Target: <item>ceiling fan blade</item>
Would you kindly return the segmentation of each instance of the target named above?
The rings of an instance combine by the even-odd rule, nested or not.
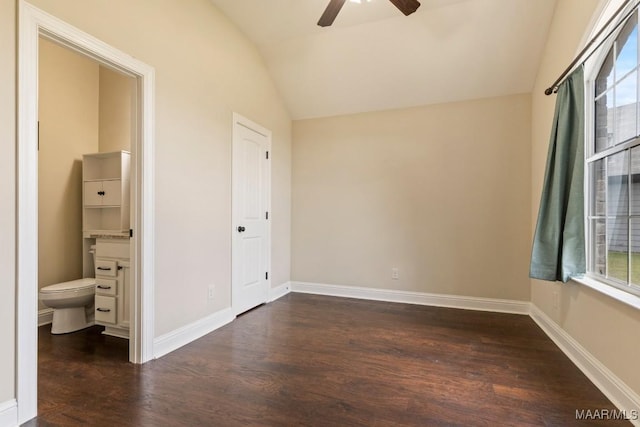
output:
[[[347,0],[331,0],[325,10],[317,24],[322,27],[330,26],[334,21],[346,1]]]
[[[420,2],[416,0],[389,0],[406,16],[407,16],[415,12],[420,6]]]

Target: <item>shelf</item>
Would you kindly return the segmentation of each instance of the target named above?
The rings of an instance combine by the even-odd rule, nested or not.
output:
[[[124,172],[128,173],[128,161],[130,156],[129,152],[121,151],[120,152],[102,153],[89,154],[83,156],[83,180],[88,181],[92,180],[109,179],[111,177],[120,178]]]

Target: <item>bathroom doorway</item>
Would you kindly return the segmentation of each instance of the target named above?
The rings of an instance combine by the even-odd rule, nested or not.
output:
[[[54,45],[91,59],[105,69],[133,79],[137,101],[131,116],[135,122],[130,148],[131,166],[130,228],[131,232],[130,248],[131,312],[129,340],[129,361],[136,363],[143,363],[153,358],[153,164],[154,72],[153,68],[21,0],[19,4],[18,95],[18,219],[18,240],[17,351],[16,355],[18,420],[21,424],[37,415],[37,316],[33,316],[38,309],[38,242],[39,236],[38,205],[39,188],[38,175],[38,63],[41,38]]]
[[[137,80],[133,77],[109,68],[90,58],[41,36],[39,40],[38,79],[38,286],[40,301],[38,311],[39,326],[53,323],[51,330],[54,334],[71,333],[95,323],[106,328],[104,334],[129,339],[131,304],[131,266],[135,260],[130,257],[130,218],[132,214],[130,198],[130,176],[136,172],[131,169],[131,146],[136,134]],[[75,294],[76,308],[62,308],[73,304],[70,300]],[[103,187],[113,188],[106,195]],[[101,262],[102,267],[96,265],[95,257]],[[93,311],[94,301],[100,301]]]

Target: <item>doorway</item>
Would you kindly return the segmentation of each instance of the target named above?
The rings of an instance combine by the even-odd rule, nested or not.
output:
[[[234,114],[233,135],[232,176],[232,216],[233,220],[232,239],[232,306],[235,316],[267,302],[270,285],[270,260],[271,236],[270,217],[271,163],[270,155],[271,137],[270,131],[238,114]]]
[[[17,316],[17,350],[16,359],[18,420],[21,424],[37,415],[37,318],[38,248],[38,70],[39,37],[44,38],[93,59],[103,66],[135,78],[138,103],[136,110],[137,131],[131,146],[132,173],[131,178],[132,229],[131,256],[132,310],[129,355],[132,363],[143,363],[153,358],[153,184],[154,72],[153,68],[21,0],[19,4],[18,89],[18,181]]]
[[[130,203],[130,177],[132,173],[130,162],[131,142],[136,139],[137,82],[135,78],[104,66],[93,59],[44,38],[39,37],[38,90],[38,290],[52,286],[94,286],[96,297],[88,294],[84,302],[101,300],[111,309],[99,305],[93,310],[85,309],[84,318],[76,318],[77,324],[59,316],[54,322],[55,301],[39,302],[38,325],[52,324],[52,332],[65,333],[95,323],[105,328],[105,334],[129,339],[131,253],[129,234],[131,216],[135,216]],[[117,270],[97,271],[94,257],[103,262],[116,262]],[[113,247],[118,248],[118,256],[114,257]],[[95,281],[79,279],[96,278]]]

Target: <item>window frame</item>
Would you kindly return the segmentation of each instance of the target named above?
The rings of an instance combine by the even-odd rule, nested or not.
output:
[[[635,147],[640,147],[640,9],[636,5],[637,13],[631,15],[608,39],[585,64],[585,129],[584,172],[584,212],[586,271],[585,278],[575,280],[590,287],[603,292],[619,300],[625,300],[615,290],[622,291],[636,301],[640,296],[640,284],[631,284],[631,218],[640,218],[640,214],[631,215],[631,181],[632,177],[631,168],[631,150]],[[592,228],[592,217],[601,217],[597,215],[592,215],[591,209],[593,197],[594,180],[592,166],[596,161],[608,158],[628,150],[629,166],[627,177],[628,200],[627,223],[627,282],[598,274],[594,272],[595,246]],[[638,74],[636,80],[636,102],[638,106],[636,113],[637,126],[636,136],[614,145],[596,153],[596,119],[595,115],[596,93],[596,80],[610,52],[615,49],[615,43],[629,20],[635,16],[637,21],[638,41],[636,65],[620,79],[616,79],[615,73],[616,59],[615,55],[613,61],[614,85],[598,95],[612,91],[622,80],[634,72]],[[611,217],[608,212],[608,205],[605,204],[604,220],[608,231],[608,223]],[[608,255],[609,239],[608,234],[606,238],[605,261],[608,267]],[[625,15],[633,10],[634,6],[630,5],[622,14]],[[599,284],[616,289],[611,291],[602,288]]]

